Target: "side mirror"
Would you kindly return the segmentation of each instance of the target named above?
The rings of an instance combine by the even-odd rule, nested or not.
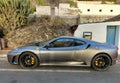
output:
[[[47,49],[51,46],[48,45],[46,45],[45,48]]]
[[[39,46],[40,42],[38,41],[39,42],[35,42],[34,45]]]
[[[45,46],[46,49],[54,47],[54,45],[53,44],[49,44]]]

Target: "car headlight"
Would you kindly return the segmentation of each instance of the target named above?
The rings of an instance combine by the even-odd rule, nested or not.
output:
[[[18,49],[13,49],[15,50],[10,51],[10,53],[17,53],[18,51]]]

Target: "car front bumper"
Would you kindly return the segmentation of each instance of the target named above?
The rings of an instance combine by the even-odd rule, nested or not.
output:
[[[18,64],[19,63],[18,58],[19,58],[17,54],[8,54],[7,57],[9,63],[12,64]]]

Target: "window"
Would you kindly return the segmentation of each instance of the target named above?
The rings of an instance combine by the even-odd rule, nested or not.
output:
[[[102,12],[102,9],[100,9],[99,12]]]
[[[90,9],[87,9],[88,12],[90,12]]]
[[[113,12],[113,10],[110,10],[110,12]]]
[[[84,42],[79,40],[75,40],[74,42],[74,46],[78,46],[83,45],[86,43]]]
[[[63,39],[65,38],[56,40],[49,45],[52,47],[69,47],[74,45],[74,40],[72,39]]]
[[[92,32],[83,32],[83,38],[90,40],[92,39]]]

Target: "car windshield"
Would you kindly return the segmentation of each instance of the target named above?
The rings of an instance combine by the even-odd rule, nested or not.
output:
[[[49,39],[47,40],[41,41],[36,44],[39,46],[43,46],[48,42],[52,40],[53,39]]]
[[[40,41],[38,45],[41,46],[45,45],[48,41],[47,40],[45,41]]]
[[[43,41],[39,40],[41,41],[37,41],[26,44],[25,46],[42,46],[46,44],[49,40]]]

